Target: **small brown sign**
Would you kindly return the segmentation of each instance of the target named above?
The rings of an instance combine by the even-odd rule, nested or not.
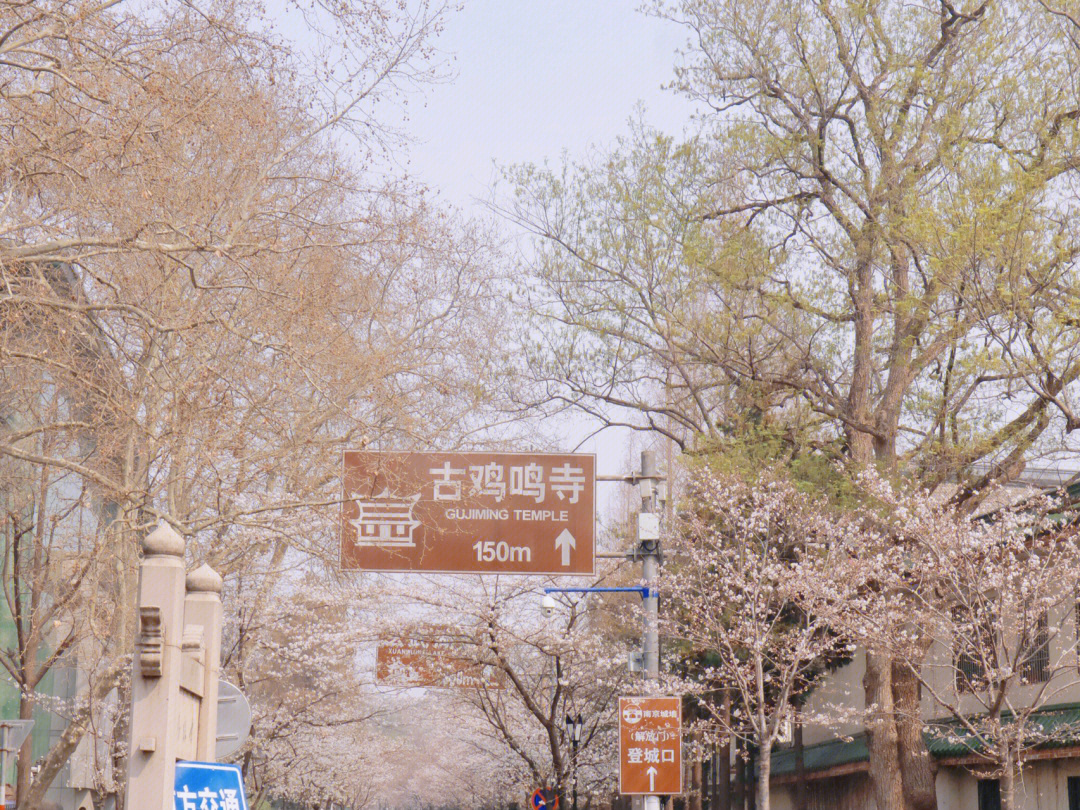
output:
[[[376,651],[376,684],[405,687],[470,688],[505,689],[505,680],[502,672],[493,666],[482,664],[462,656],[454,641],[446,638],[416,637],[380,638]]]
[[[595,456],[577,454],[356,452],[344,453],[343,502],[341,517],[341,567],[345,570],[450,573],[549,574],[557,575],[592,574],[594,569],[595,493]]]
[[[623,794],[673,795],[682,793],[682,732],[681,699],[677,697],[619,697],[619,792]]]

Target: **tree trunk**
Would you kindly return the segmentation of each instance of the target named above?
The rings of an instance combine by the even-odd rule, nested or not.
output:
[[[1001,810],[1016,810],[1016,799],[1015,795],[1017,770],[1012,757],[1011,747],[1007,746],[1007,750],[1004,763],[1000,784]]]
[[[713,795],[715,780],[715,765],[716,753],[714,745],[709,745],[710,750],[708,757],[704,760],[705,764],[703,768],[702,779],[702,792],[701,803],[703,810],[713,810]]]
[[[703,751],[700,731],[694,731],[691,740],[692,755],[690,771],[690,789],[687,799],[687,810],[702,810],[703,786],[703,774],[702,763]]]
[[[18,752],[16,764],[16,806],[21,806],[28,792],[30,780],[30,769],[33,756],[33,735],[31,732],[27,737]],[[24,720],[33,720],[33,713],[34,703],[25,689],[20,696],[20,702],[19,719]]]
[[[126,790],[128,758],[128,749],[130,733],[131,705],[131,678],[123,678],[117,685],[116,705],[117,709],[113,721],[111,738],[112,760],[114,782],[117,786],[116,806],[117,810],[129,810],[126,805]]]
[[[770,780],[771,776],[771,755],[772,745],[771,741],[763,740],[758,753],[758,772],[756,796],[756,804],[757,810],[771,810]]]
[[[937,810],[936,791],[936,766],[927,748],[922,733],[923,728],[919,683],[911,667],[894,662],[892,666],[892,689],[895,699],[899,757],[902,787],[906,809],[911,810]]]
[[[691,740],[693,753],[690,770],[690,790],[687,799],[687,810],[702,810],[703,804],[704,786],[702,760],[704,754],[700,731],[694,731]]]
[[[869,755],[869,774],[872,790],[878,810],[905,810],[899,754],[899,740],[895,719],[890,660],[887,656],[869,651],[865,654],[866,664],[864,683],[867,711],[867,732]]]
[[[112,624],[112,635],[116,649],[120,655],[133,654],[136,631],[136,606],[138,584],[139,544],[136,534],[127,525],[117,522],[113,527],[116,531],[116,546],[119,550],[115,568],[119,588],[116,610]],[[117,684],[117,714],[114,722],[112,739],[114,780],[117,785],[116,810],[131,810],[127,805],[126,787],[128,774],[129,742],[131,714],[131,678],[121,678]],[[130,479],[135,462],[134,442],[129,440],[127,461]],[[141,523],[145,522],[146,515],[139,508],[138,513]]]

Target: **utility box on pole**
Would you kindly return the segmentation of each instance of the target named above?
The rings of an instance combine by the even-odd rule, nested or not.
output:
[[[143,540],[144,559],[140,562],[137,606],[138,630],[132,671],[130,735],[126,810],[171,810],[174,806],[174,785],[177,760],[213,760],[216,737],[217,698],[221,639],[221,577],[206,565],[185,575],[184,561],[185,541],[173,530],[163,523]]]

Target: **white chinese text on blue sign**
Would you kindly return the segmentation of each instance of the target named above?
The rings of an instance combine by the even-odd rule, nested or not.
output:
[[[174,810],[249,810],[244,793],[241,770],[236,766],[217,763],[191,762],[177,762],[174,784]]]

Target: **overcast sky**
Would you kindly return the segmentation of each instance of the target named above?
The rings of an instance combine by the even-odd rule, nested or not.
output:
[[[629,131],[629,121],[641,103],[647,123],[675,135],[688,124],[693,109],[686,99],[662,87],[672,80],[678,51],[687,36],[678,25],[640,13],[638,0],[467,0],[464,10],[452,15],[437,45],[452,61],[455,78],[449,83],[425,89],[426,105],[411,107],[407,131],[416,138],[407,167],[409,173],[468,214],[483,214],[475,200],[489,198],[497,167],[518,163],[584,157],[590,147],[607,147]],[[626,472],[628,433],[608,430],[601,437],[584,442],[578,451],[596,453],[603,473]],[[565,425],[564,450],[571,450],[596,426],[575,420]]]
[[[689,101],[662,87],[672,80],[678,51],[687,35],[679,26],[638,12],[638,0],[465,0],[465,9],[451,16],[437,46],[452,62],[454,80],[425,90],[426,104],[411,103],[407,130],[416,140],[406,167],[410,174],[468,215],[487,215],[475,199],[488,200],[497,167],[517,163],[584,157],[590,147],[607,147],[627,132],[640,102],[646,122],[673,135],[683,131],[693,112]],[[578,418],[562,423],[560,449],[596,453],[601,473],[628,473],[627,465],[636,467],[636,447],[627,431],[610,431],[580,443],[596,426]],[[603,491],[602,501],[616,493]]]
[[[591,145],[606,146],[628,131],[627,123],[639,101],[645,105],[647,122],[671,133],[681,132],[692,111],[688,101],[661,87],[672,79],[677,49],[685,42],[685,34],[678,26],[637,12],[638,0],[465,0],[464,10],[451,16],[437,45],[454,58],[455,80],[426,90],[427,106],[412,109],[407,128],[417,139],[408,168],[411,175],[439,190],[445,200],[468,210],[474,197],[487,198],[494,175],[493,166],[560,158],[565,149],[571,157],[581,157]]]

